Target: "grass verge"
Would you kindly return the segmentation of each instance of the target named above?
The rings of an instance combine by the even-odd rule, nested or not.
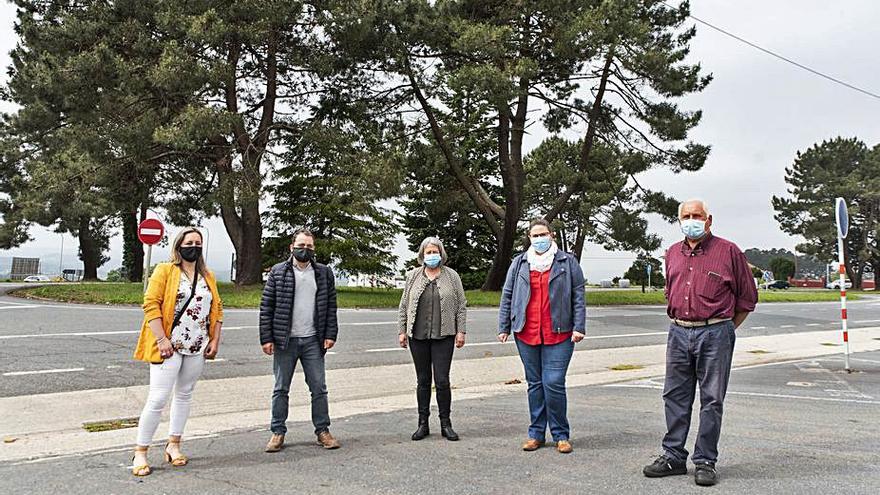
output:
[[[140,305],[142,301],[142,285],[138,283],[107,283],[99,282],[50,285],[20,289],[12,293],[17,296],[68,302],[98,304],[125,304]],[[396,308],[400,302],[401,289],[379,289],[352,287],[338,287],[338,305],[342,308]],[[587,306],[622,305],[665,305],[665,298],[662,290],[643,293],[637,290],[589,290],[586,296]],[[219,288],[225,308],[258,308],[262,286],[239,287],[228,283],[220,283]],[[830,291],[760,291],[759,298],[760,303],[835,301],[839,300],[839,293]],[[494,307],[499,305],[501,292],[486,292],[478,290],[471,290],[466,292],[470,307]],[[848,299],[859,300],[859,293],[848,293]]]

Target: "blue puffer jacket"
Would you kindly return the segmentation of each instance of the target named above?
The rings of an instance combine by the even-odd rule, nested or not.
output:
[[[555,255],[549,280],[549,299],[551,308],[552,330],[557,333],[565,333],[574,331],[585,334],[586,311],[585,306],[585,281],[582,269],[574,256],[559,250]],[[519,332],[525,327],[526,309],[531,295],[530,280],[530,269],[526,254],[522,253],[514,258],[508,271],[502,293],[499,314],[499,333]]]

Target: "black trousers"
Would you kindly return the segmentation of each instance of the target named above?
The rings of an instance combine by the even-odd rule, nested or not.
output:
[[[432,378],[433,372],[433,383],[435,387],[440,420],[449,419],[451,406],[450,371],[452,358],[454,350],[454,336],[449,336],[441,339],[429,339],[421,340],[409,338],[409,346],[415,366],[417,377],[417,398],[419,415],[426,417],[430,415],[430,409]]]

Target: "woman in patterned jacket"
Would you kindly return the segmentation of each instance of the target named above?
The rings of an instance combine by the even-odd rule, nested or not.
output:
[[[442,437],[455,442],[460,438],[452,428],[450,417],[451,403],[451,392],[449,376],[454,347],[460,348],[465,344],[467,303],[462,283],[457,272],[446,266],[447,255],[441,241],[435,237],[428,237],[422,241],[417,255],[420,266],[408,272],[406,285],[399,306],[399,345],[404,348],[409,347],[414,361],[417,377],[418,428],[411,437],[415,442],[429,435],[428,421],[430,410],[432,371],[438,406]]]

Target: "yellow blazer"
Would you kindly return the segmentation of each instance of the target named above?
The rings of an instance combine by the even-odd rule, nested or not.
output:
[[[158,264],[150,277],[148,287],[144,297],[143,309],[145,315],[137,345],[133,355],[134,359],[157,364],[164,362],[160,354],[155,337],[148,324],[152,319],[161,318],[166,336],[170,338],[172,325],[174,318],[177,293],[179,288],[181,273],[180,267],[169,262]],[[215,324],[222,321],[223,313],[222,302],[217,289],[216,280],[213,274],[210,270],[205,278],[212,295],[212,299],[209,317],[209,337],[213,338],[215,330]]]

